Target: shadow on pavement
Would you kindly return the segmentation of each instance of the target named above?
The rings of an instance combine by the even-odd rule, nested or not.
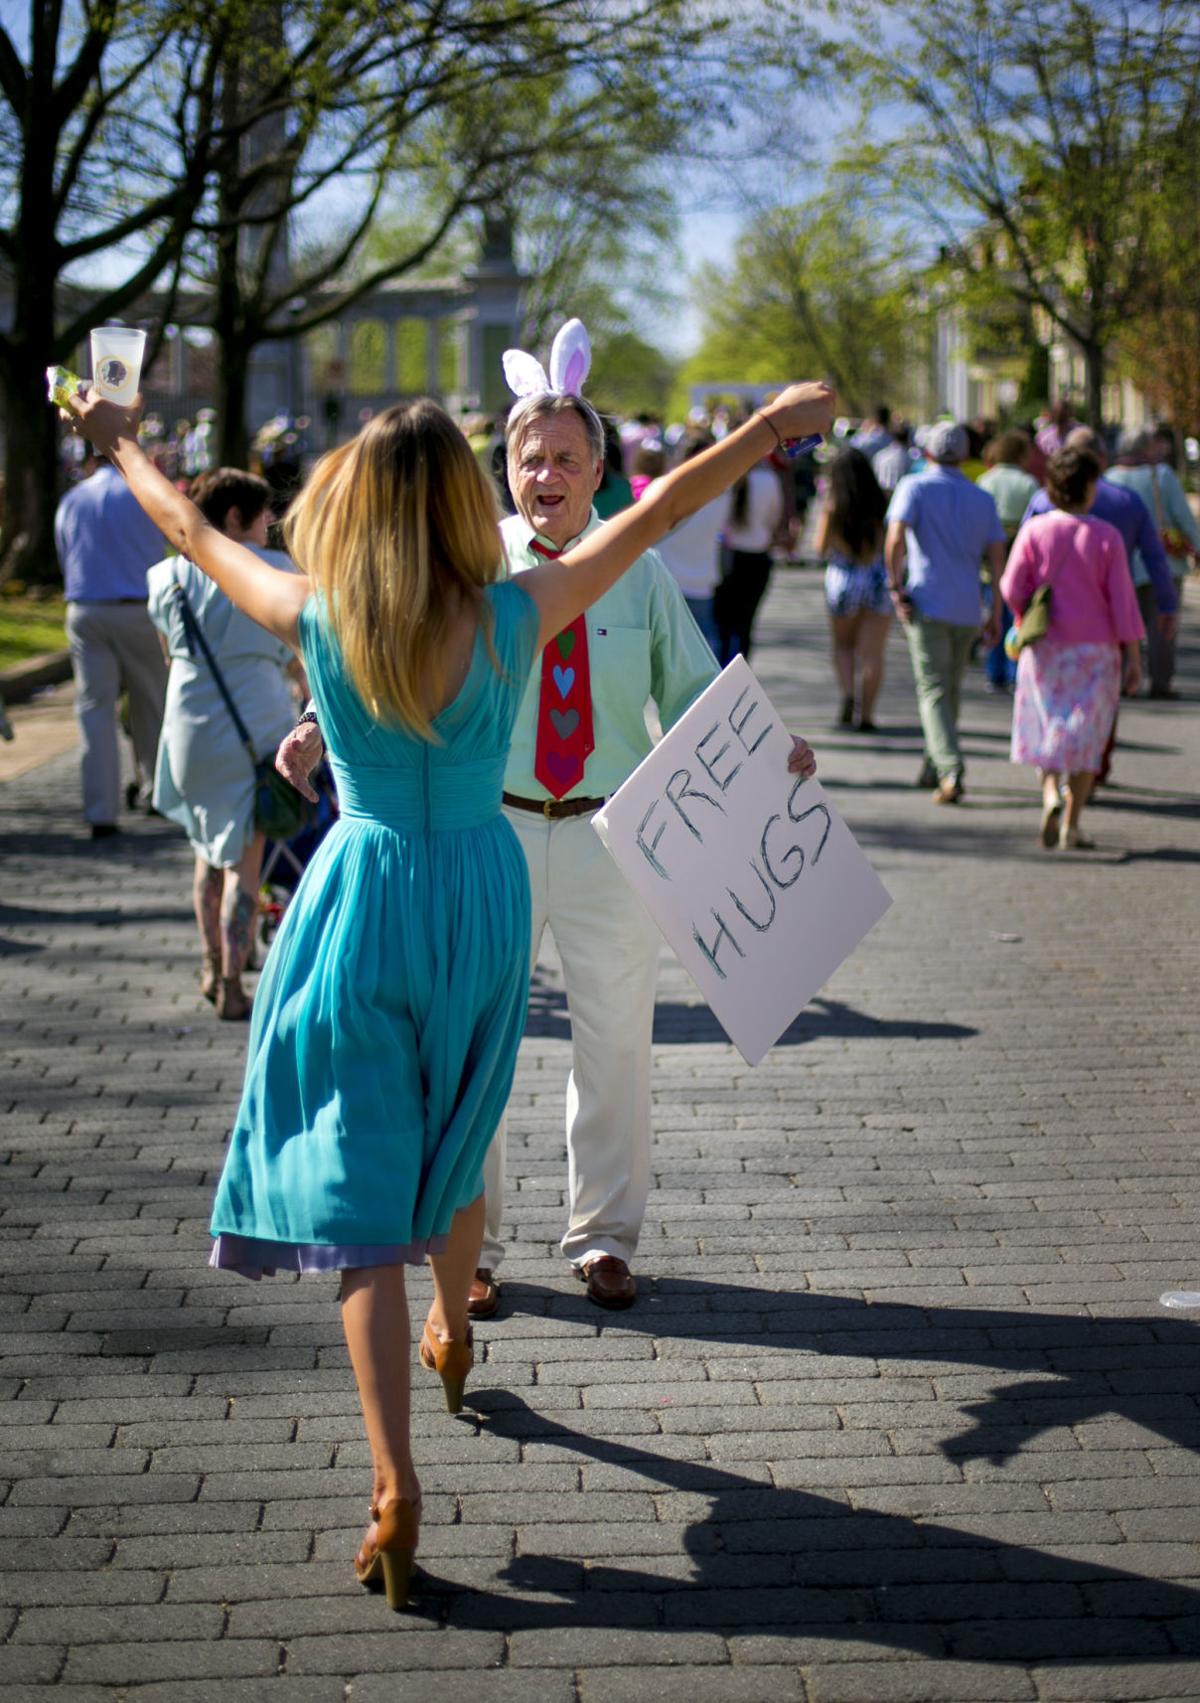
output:
[[[690,1633],[702,1630],[827,1640],[844,1639],[972,1660],[1021,1661],[1062,1658],[1165,1660],[1196,1647],[1200,1592],[1183,1584],[1163,1583],[1131,1572],[896,1514],[856,1510],[835,1496],[768,1487],[716,1466],[662,1458],[641,1445],[593,1437],[533,1411],[518,1395],[485,1390],[471,1399],[492,1435],[557,1444],[588,1460],[623,1469],[675,1495],[704,1497],[711,1505],[704,1517],[689,1519],[682,1541],[692,1572],[656,1571],[652,1558],[621,1565],[621,1551],[640,1538],[618,1526],[594,1529],[604,1559],[586,1562],[547,1554],[520,1554],[504,1568],[505,1592],[464,1589],[425,1573],[423,1595],[444,1599],[447,1622],[456,1628],[497,1627],[510,1631],[588,1626]]]
[[[1026,1382],[1001,1384],[983,1401],[962,1409],[975,1421],[971,1431],[945,1439],[939,1446],[944,1456],[1003,1464],[1044,1433],[1112,1415],[1153,1431],[1181,1449],[1200,1449],[1200,1325],[1168,1317],[1126,1320],[1039,1313],[1030,1309],[924,1306],[677,1278],[642,1280],[639,1305],[621,1316],[617,1329],[667,1340],[743,1342],[750,1354],[797,1354],[796,1376],[821,1376],[821,1356],[837,1356],[839,1377],[847,1357],[865,1360],[864,1376],[877,1376],[876,1361],[954,1364],[1036,1374]],[[595,1309],[584,1298],[514,1281],[505,1284],[506,1309],[595,1320]],[[880,1288],[887,1285],[887,1271],[879,1273]]]
[[[917,1041],[970,1039],[980,1033],[976,1028],[949,1022],[874,1018],[834,999],[815,998],[775,1044],[779,1046],[797,1046],[822,1038],[908,1039]],[[659,1000],[655,1009],[653,1039],[659,1043],[729,1043],[726,1032],[706,1005]],[[565,992],[537,970],[531,983],[525,1034],[531,1038],[570,1041],[571,1031]]]

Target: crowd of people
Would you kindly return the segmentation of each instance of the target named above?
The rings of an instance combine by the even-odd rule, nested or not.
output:
[[[370,1517],[354,1570],[403,1607],[421,1524],[420,1488],[409,1439],[409,1328],[404,1266],[429,1258],[435,1292],[417,1352],[456,1412],[473,1364],[473,1329],[501,1307],[506,1104],[521,1036],[529,974],[550,931],[562,963],[571,1028],[564,1258],[597,1308],[629,1308],[650,1176],[650,1057],[659,941],[591,828],[591,817],[650,751],[646,702],[669,730],[732,655],[751,653],[756,612],[778,560],[811,548],[823,563],[841,726],[872,733],[892,620],[903,623],[926,744],[921,780],[941,805],[964,795],[958,693],[973,646],[984,643],[989,680],[1006,692],[1016,649],[1013,759],[1042,773],[1041,843],[1083,848],[1081,814],[1114,735],[1118,692],[1137,689],[1144,632],[1171,644],[1183,575],[1200,532],[1150,433],[1124,437],[1110,478],[1101,441],[1059,409],[1042,431],[981,434],[948,420],[911,433],[882,409],[855,430],[833,433],[833,396],[823,384],[793,386],[746,416],[696,411],[678,431],[646,419],[617,430],[585,400],[586,339],[575,321],[556,341],[548,375],[527,356],[497,463],[492,431],[468,433],[430,401],[391,407],[317,464],[286,517],[286,555],[267,549],[273,492],[261,475],[211,468],[188,481],[139,445],[136,414],[90,399],[73,404],[73,426],[101,456],[63,500],[58,518],[83,735],[84,811],[97,840],[117,833],[116,693],[128,685],[144,801],[183,824],[195,852],[193,899],[201,949],[201,989],[224,1019],[251,1019],[245,1083],[213,1215],[213,1265],[257,1278],[279,1271],[340,1273],[342,1321],[373,1459]],[[323,754],[335,773],[341,816],[309,865],[272,948],[252,1006],[241,983],[262,849],[254,762],[281,740],[276,764],[302,794]],[[819,465],[787,457],[785,443],[815,433],[827,436]],[[787,770],[803,779],[816,769],[811,749],[795,739]],[[811,544],[803,519],[821,480]]]
[[[1175,636],[1186,573],[1200,551],[1200,529],[1171,463],[1176,448],[1170,429],[1146,427],[1120,433],[1112,469],[1105,435],[1080,424],[1065,398],[1042,424],[998,430],[942,420],[913,432],[893,422],[885,406],[849,436],[833,462],[813,545],[823,557],[843,724],[854,722],[856,688],[860,695],[859,723],[871,730],[890,605],[905,628],[926,751],[917,784],[931,789],[936,804],[956,804],[965,793],[965,765],[958,728],[962,681],[970,657],[983,645],[988,685],[998,693],[1015,687],[1011,759],[1037,768],[1044,798],[1039,841],[1075,851],[1092,845],[1078,826],[1085,801],[1107,774],[1115,739],[1119,695],[1136,693],[1142,678],[1142,641],[1148,650],[1151,698],[1172,698]]]
[[[925,747],[917,783],[946,805],[965,796],[965,765],[958,728],[962,681],[969,661],[981,648],[988,689],[1015,693],[1012,756],[1041,772],[1044,844],[1088,845],[1078,826],[1086,772],[1091,787],[1106,780],[1116,732],[1116,705],[1069,670],[1050,687],[1052,661],[1077,638],[1071,611],[1075,573],[1047,560],[1051,622],[1043,641],[1018,648],[1012,626],[1033,592],[1027,534],[1035,517],[1078,509],[1055,498],[1083,477],[1074,463],[1053,465],[1068,449],[1096,463],[1085,523],[1068,534],[1085,556],[1099,527],[1113,526],[1136,607],[1105,601],[1109,624],[1100,635],[1094,610],[1089,639],[1124,651],[1119,686],[1128,695],[1142,671],[1135,640],[1144,643],[1149,697],[1172,698],[1177,614],[1200,531],[1173,464],[1176,445],[1169,427],[1140,426],[1109,440],[1081,424],[1065,400],[1041,423],[1001,428],[942,420],[914,431],[882,405],[861,423],[839,421],[819,457],[790,458],[774,443],[736,482],[659,540],[658,554],[692,621],[663,606],[662,636],[651,645],[651,679],[671,678],[656,645],[675,665],[692,651],[681,689],[685,698],[734,655],[752,655],[756,614],[777,564],[807,557],[823,564],[839,727],[873,734],[891,624],[899,618],[909,653]],[[60,505],[57,534],[68,603],[67,629],[78,685],[85,818],[96,840],[119,832],[117,704],[123,690],[136,776],[124,795],[127,807],[151,807],[183,824],[196,852],[195,906],[202,951],[201,986],[221,1017],[241,1019],[251,1007],[240,978],[252,951],[251,926],[264,840],[252,821],[254,789],[234,719],[216,712],[223,699],[208,662],[180,621],[179,599],[189,597],[256,751],[267,754],[285,732],[302,687],[301,670],[275,650],[270,668],[258,629],[171,555],[114,472],[77,442],[72,458],[80,476]],[[302,439],[287,421],[270,421],[256,440],[257,473],[216,468],[211,412],[169,434],[143,421],[140,441],[153,464],[236,538],[265,552],[269,528],[299,481]],[[666,477],[739,427],[746,411],[712,404],[673,427],[645,415],[624,423],[601,419],[600,476],[588,509],[597,524],[647,498]],[[494,421],[463,421],[477,462],[499,487],[502,507],[519,517],[522,507]],[[669,683],[658,710],[673,714]]]

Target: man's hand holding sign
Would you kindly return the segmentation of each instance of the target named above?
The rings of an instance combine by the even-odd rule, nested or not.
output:
[[[758,1064],[797,1014],[890,906],[890,897],[810,770],[788,763],[790,736],[746,661],[738,657],[721,673],[592,821],[597,832],[748,1063]]]

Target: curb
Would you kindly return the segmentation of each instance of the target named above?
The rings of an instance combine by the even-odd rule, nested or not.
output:
[[[10,704],[25,702],[38,691],[46,687],[56,685],[68,679],[71,674],[71,658],[69,649],[37,657],[0,673],[0,699]]]

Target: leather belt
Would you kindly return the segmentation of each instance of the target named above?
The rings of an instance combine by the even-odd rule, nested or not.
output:
[[[570,818],[599,811],[608,800],[604,798],[578,798],[559,800],[548,798],[542,800],[519,797],[505,791],[502,795],[503,803],[508,806],[540,815],[551,821]]]

